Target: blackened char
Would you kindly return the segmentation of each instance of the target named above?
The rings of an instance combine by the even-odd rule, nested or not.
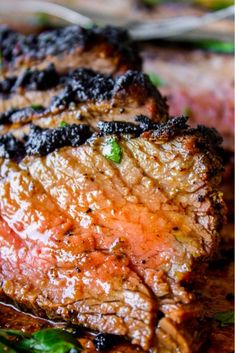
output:
[[[0,125],[11,124],[19,123],[23,121],[28,119],[28,117],[40,116],[45,112],[45,108],[41,106],[35,106],[37,105],[29,107],[19,109],[13,108],[7,111],[0,114]]]
[[[140,69],[141,61],[128,36],[127,32],[121,29],[108,26],[104,28],[99,28],[95,27],[87,29],[74,25],[44,32],[38,34],[24,35],[14,31],[5,26],[0,26],[0,41],[2,57],[2,74],[9,76],[9,74],[22,71],[24,67],[33,67],[45,66],[46,63],[55,63],[57,68],[61,71],[65,71],[72,66],[74,67],[96,67],[102,71],[113,73],[122,72],[129,68]],[[66,62],[66,55],[70,60]],[[62,55],[64,60],[60,60]],[[94,55],[96,51],[96,60]]]
[[[18,140],[11,134],[8,134],[0,136],[0,157],[3,158],[9,158],[17,162],[19,162],[25,155],[25,148],[23,142],[22,142]]]
[[[8,77],[4,79],[0,82],[0,94],[3,99],[9,97],[9,95],[16,92],[20,88],[22,88],[31,91],[37,91],[35,90],[43,91],[47,90],[59,84],[62,79],[59,74],[56,70],[53,64],[50,64],[47,68],[43,70],[39,70],[35,69],[36,70],[27,69],[18,76]]]
[[[54,128],[59,126],[63,120],[70,124],[85,123],[91,125],[93,129],[97,129],[97,123],[100,121],[115,121],[135,123],[133,117],[137,114],[146,116],[145,122],[140,116],[139,124],[144,130],[155,127],[149,122],[149,118],[154,123],[162,122],[168,120],[168,107],[166,102],[159,92],[151,83],[145,74],[135,71],[128,71],[124,74],[114,78],[108,75],[100,74],[88,69],[78,69],[66,75],[60,77],[64,82],[52,89],[45,92],[41,91],[26,91],[16,95],[13,94],[8,100],[2,100],[2,105],[0,110],[4,110],[0,115],[1,134],[11,132],[18,136],[28,132],[28,124],[32,122],[42,128]],[[17,102],[22,107],[5,110],[4,106],[17,106]],[[29,107],[28,105],[29,99],[33,104]]]
[[[26,153],[29,155],[39,155],[43,156],[48,154],[57,149],[62,147],[67,146],[77,147],[82,144],[90,137],[92,133],[90,130],[89,126],[84,124],[78,125],[72,124],[74,125],[69,125],[50,130],[51,129],[42,129],[36,126],[31,126],[30,133],[27,140],[25,144]]]

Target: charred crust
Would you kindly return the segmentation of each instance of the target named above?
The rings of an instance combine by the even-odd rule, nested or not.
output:
[[[5,125],[19,123],[23,122],[27,122],[29,121],[36,115],[40,116],[44,111],[45,113],[45,108],[44,108],[40,106],[36,106],[34,107],[29,107],[18,109],[13,108],[5,112],[0,114],[0,125]]]
[[[37,91],[35,90],[43,91],[52,88],[56,86],[61,82],[63,82],[63,76],[60,76],[56,70],[54,65],[50,64],[47,68],[43,70],[39,70],[35,69],[36,70],[27,69],[17,77],[17,76],[5,78],[4,80],[0,82],[0,93],[3,98],[7,98],[11,94],[16,92],[20,87],[29,91]]]
[[[88,69],[79,69],[74,71],[66,78],[67,82],[66,86],[61,93],[53,98],[49,109],[53,111],[56,109],[62,110],[67,108],[71,105],[92,100],[98,102],[107,101],[111,101],[112,99],[119,98],[120,92],[124,93],[126,98],[128,94],[133,97],[135,89],[140,89],[145,96],[151,97],[156,97],[156,94],[159,94],[158,100],[161,101],[161,97],[157,90],[152,86],[147,76],[137,71],[129,71],[115,79],[111,76],[100,74]],[[167,109],[164,105],[164,113]]]
[[[54,151],[55,150],[65,146],[70,146],[75,147],[79,146],[85,142],[91,135],[90,129],[88,125],[74,125],[70,125],[53,129],[43,129],[39,127],[32,125],[28,139],[25,144],[25,150],[28,155],[39,155],[44,156]]]
[[[59,148],[66,146],[70,146],[75,147],[85,143],[88,139],[106,135],[117,135],[128,134],[130,138],[141,136],[150,140],[166,142],[176,138],[180,138],[188,152],[198,151],[203,154],[204,163],[208,166],[207,171],[207,178],[210,179],[216,178],[223,169],[223,162],[220,156],[221,147],[220,146],[222,140],[216,130],[202,127],[194,129],[189,128],[187,124],[187,118],[183,117],[173,118],[164,123],[153,123],[148,117],[140,115],[135,118],[136,123],[130,123],[122,121],[100,122],[97,124],[98,132],[94,134],[88,125],[80,124],[69,125],[52,129],[43,129],[37,126],[31,125],[30,133],[27,137],[24,147],[28,155],[40,155],[44,156]],[[14,149],[12,149],[10,154],[2,154],[7,158],[14,158],[13,153]],[[10,120],[19,121],[20,117],[16,117],[13,119],[15,112],[13,112]],[[203,203],[203,199],[199,196],[198,201]],[[20,114],[24,115],[24,109]],[[9,136],[4,134],[2,138],[4,141],[4,136]],[[17,141],[14,137],[14,144]]]
[[[169,140],[174,137],[178,135],[183,131],[187,129],[188,127],[187,122],[188,118],[186,117],[183,116],[179,117],[175,117],[170,119],[166,122],[158,124],[153,124],[148,127],[153,130],[152,134],[152,138],[156,139],[160,139]]]
[[[58,95],[53,97],[47,111],[53,113],[64,110],[70,107],[83,102],[93,101],[97,102],[108,101],[112,104],[122,96],[126,97],[137,97],[137,99],[143,99],[152,97],[157,103],[160,116],[167,115],[167,105],[155,87],[153,87],[149,79],[145,74],[135,71],[128,71],[124,74],[116,78],[95,72],[89,69],[77,69],[65,75],[60,76],[56,73],[54,81],[51,78],[55,70],[52,64],[47,69],[40,71],[28,71],[20,76],[9,90],[14,90],[25,85],[26,89],[37,89],[41,90],[49,88],[46,84],[52,85],[62,83],[65,87]],[[8,124],[16,122],[24,121],[28,122],[35,113],[35,109],[31,109],[32,107],[20,109],[18,114],[16,109],[12,109],[0,115],[0,124]],[[1,92],[1,83],[0,85],[0,94]],[[5,79],[2,84],[7,81]]]
[[[140,87],[149,94],[154,96],[157,91],[150,81],[147,75],[141,72],[128,70],[126,73],[116,78],[115,86],[113,88],[113,95],[115,95],[122,91],[128,90],[130,86],[136,88]]]
[[[55,109],[57,108],[64,109],[70,106],[70,104],[74,104],[91,100],[101,101],[106,100],[110,100],[112,96],[112,91],[115,84],[115,80],[110,76],[100,74],[88,69],[79,69],[74,71],[66,78],[67,84],[61,93],[53,98],[49,109]]]
[[[43,32],[37,35],[24,35],[8,28],[5,26],[0,26],[0,39],[2,54],[3,66],[10,64],[14,64],[19,58],[36,59],[42,60],[48,56],[56,56],[62,54],[71,52],[78,48],[84,51],[89,50],[92,45],[95,46],[105,42],[110,48],[110,53],[113,49],[116,53],[120,53],[121,61],[133,66],[133,68],[140,69],[141,61],[134,48],[126,31],[125,30],[109,26],[102,28],[94,27],[90,29],[86,29],[79,26],[74,25]]]
[[[111,122],[99,122],[97,125],[98,128],[101,134],[101,135],[120,134],[129,134],[140,135],[142,131],[141,130],[139,126],[133,123],[129,123],[122,121],[113,121]]]
[[[17,162],[18,162],[25,156],[25,152],[24,143],[16,139],[11,133],[0,136],[0,157],[3,158],[8,158],[12,159]]]
[[[117,344],[120,339],[120,337],[115,335],[109,334],[108,334],[101,333],[97,334],[94,340],[95,341],[93,341],[97,351],[101,351],[109,349],[114,345]]]
[[[122,133],[133,134],[138,136],[142,133],[147,132],[146,136],[151,137],[151,139],[156,139],[161,138],[168,140],[175,136],[184,129],[187,129],[187,118],[183,117],[178,117],[170,119],[166,122],[160,123],[156,123],[152,122],[152,120],[145,116],[140,115],[135,118],[136,123],[129,123],[120,121],[104,122],[100,122],[97,124],[98,128],[103,135],[116,134],[124,134]]]

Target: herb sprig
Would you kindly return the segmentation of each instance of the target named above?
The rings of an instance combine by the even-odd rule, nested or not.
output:
[[[19,330],[10,330],[0,329],[0,352],[13,353],[51,353],[82,353],[82,348],[80,344],[77,340],[75,336],[66,331],[60,329],[52,328],[48,328],[46,329],[40,330],[31,335],[26,334]]]
[[[229,324],[234,324],[234,312],[232,311],[228,311],[226,312],[219,312],[214,315],[214,319],[219,322],[220,326],[223,327]]]
[[[103,155],[108,159],[114,162],[119,164],[121,162],[122,156],[122,151],[121,147],[115,138],[110,138],[106,143],[103,150]]]

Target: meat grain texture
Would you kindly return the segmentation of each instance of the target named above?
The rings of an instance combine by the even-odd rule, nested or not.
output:
[[[215,130],[200,126],[194,129],[187,125],[187,119],[183,117],[169,118],[166,101],[143,74],[135,71],[130,71],[116,78],[82,69],[69,74],[69,79],[63,85],[53,81],[48,94],[54,98],[44,107],[20,106],[1,113],[0,148],[0,277],[2,294],[21,308],[42,317],[59,320],[104,333],[119,335],[144,350],[155,349],[161,353],[172,352],[190,353],[198,351],[204,340],[205,331],[199,319],[203,317],[203,310],[188,285],[193,276],[214,253],[219,241],[219,231],[225,219],[226,210],[222,194],[218,189],[223,168],[221,144],[222,140]],[[61,47],[57,32],[43,34],[38,37],[28,38],[3,29],[4,57],[10,64],[5,66],[4,76],[12,77],[20,72],[24,78],[23,66],[30,56],[31,76],[36,78],[35,72],[45,73],[44,65],[53,62],[59,78],[64,77],[64,70],[69,69],[56,64],[54,57],[67,54],[67,48]],[[63,30],[76,45],[77,34],[82,42],[100,35],[103,41],[105,34],[96,29],[87,32],[74,27]],[[34,78],[23,88],[22,95],[24,100],[27,92],[37,95],[40,89],[31,86]],[[10,101],[15,99],[14,85],[17,89],[24,87],[15,80],[8,88]],[[9,42],[19,47],[15,60],[7,49]],[[112,73],[119,72],[120,64],[112,61]],[[59,52],[55,52],[51,39],[58,40]],[[48,60],[48,51],[51,47],[53,60]],[[36,49],[40,49],[41,57],[36,56]],[[88,67],[93,67],[90,55]],[[106,33],[117,33],[109,28]],[[109,41],[106,37],[104,44],[109,46]],[[31,51],[32,39],[36,44]]]

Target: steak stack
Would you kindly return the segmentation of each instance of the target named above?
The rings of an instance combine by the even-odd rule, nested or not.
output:
[[[98,332],[123,336],[146,351],[184,353],[197,352],[203,343],[206,332],[203,322],[203,312],[192,289],[194,274],[205,269],[207,260],[213,255],[219,240],[219,230],[225,219],[225,207],[222,194],[218,189],[223,168],[221,139],[215,130],[201,126],[190,128],[185,117],[169,117],[165,100],[144,74],[138,71],[139,59],[137,53],[135,58],[126,34],[114,28],[84,30],[76,26],[27,37],[3,28],[1,32],[1,43],[3,50],[3,67],[0,88],[2,96],[0,122],[0,278],[2,293],[20,308],[46,318],[66,321]]]

